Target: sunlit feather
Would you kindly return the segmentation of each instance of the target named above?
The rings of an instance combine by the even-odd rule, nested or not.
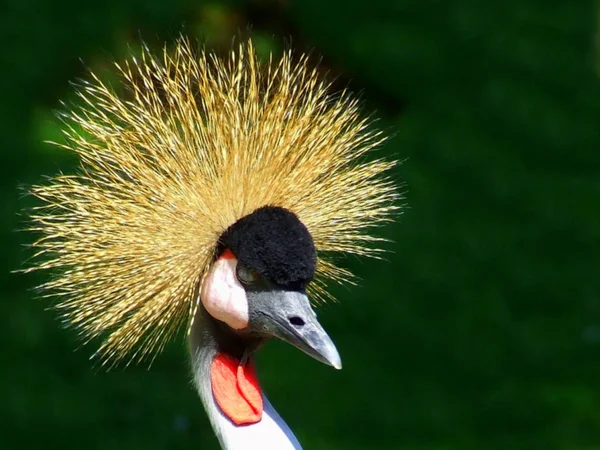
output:
[[[352,275],[325,258],[338,252],[374,256],[377,238],[368,233],[369,228],[391,219],[397,188],[384,175],[394,162],[379,159],[367,161],[362,157],[385,139],[361,116],[357,101],[345,93],[334,97],[304,56],[295,62],[289,52],[278,61],[260,62],[251,43],[243,43],[224,60],[205,52],[194,52],[189,42],[183,39],[159,58],[147,51],[117,67],[125,92],[117,94],[94,75],[79,88],[80,105],[65,114],[67,148],[78,154],[82,167],[76,175],[59,175],[45,185],[32,187],[32,193],[44,203],[34,211],[32,228],[43,235],[34,245],[39,257],[32,269],[53,269],[54,276],[43,287],[60,299],[58,307],[68,321],[79,328],[86,339],[106,334],[99,352],[106,361],[133,360],[156,354],[175,331],[190,322],[196,304],[199,285],[213,259],[218,238],[226,228],[240,218],[265,205],[282,206],[296,213],[312,234],[319,254],[316,280],[310,285],[313,296],[326,297],[325,280],[348,281]]]

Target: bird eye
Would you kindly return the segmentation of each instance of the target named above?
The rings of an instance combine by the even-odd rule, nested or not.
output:
[[[244,284],[251,284],[257,281],[259,276],[257,272],[250,268],[242,264],[238,263],[236,267],[236,274],[239,281]]]

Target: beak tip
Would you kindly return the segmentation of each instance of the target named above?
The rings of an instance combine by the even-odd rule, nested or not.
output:
[[[341,358],[336,348],[335,348],[332,343],[332,348],[326,358],[326,362],[331,366],[337,370],[341,370],[342,369],[342,365]]]

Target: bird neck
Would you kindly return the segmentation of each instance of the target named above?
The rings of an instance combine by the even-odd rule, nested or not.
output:
[[[301,446],[295,436],[264,395],[256,383],[257,392],[262,403],[262,413],[258,419],[249,424],[237,425],[224,413],[215,397],[214,374],[214,361],[223,359],[240,361],[253,352],[262,342],[254,338],[240,336],[220,322],[210,316],[200,303],[190,335],[189,344],[195,385],[207,413],[215,434],[224,450],[269,450],[302,450]]]

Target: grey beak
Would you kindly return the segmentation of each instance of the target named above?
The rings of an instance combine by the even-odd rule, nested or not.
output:
[[[249,325],[252,330],[267,334],[280,339],[296,347],[315,359],[337,369],[342,369],[341,358],[334,344],[318,321],[305,293],[293,291],[268,290],[247,292],[249,302]]]

